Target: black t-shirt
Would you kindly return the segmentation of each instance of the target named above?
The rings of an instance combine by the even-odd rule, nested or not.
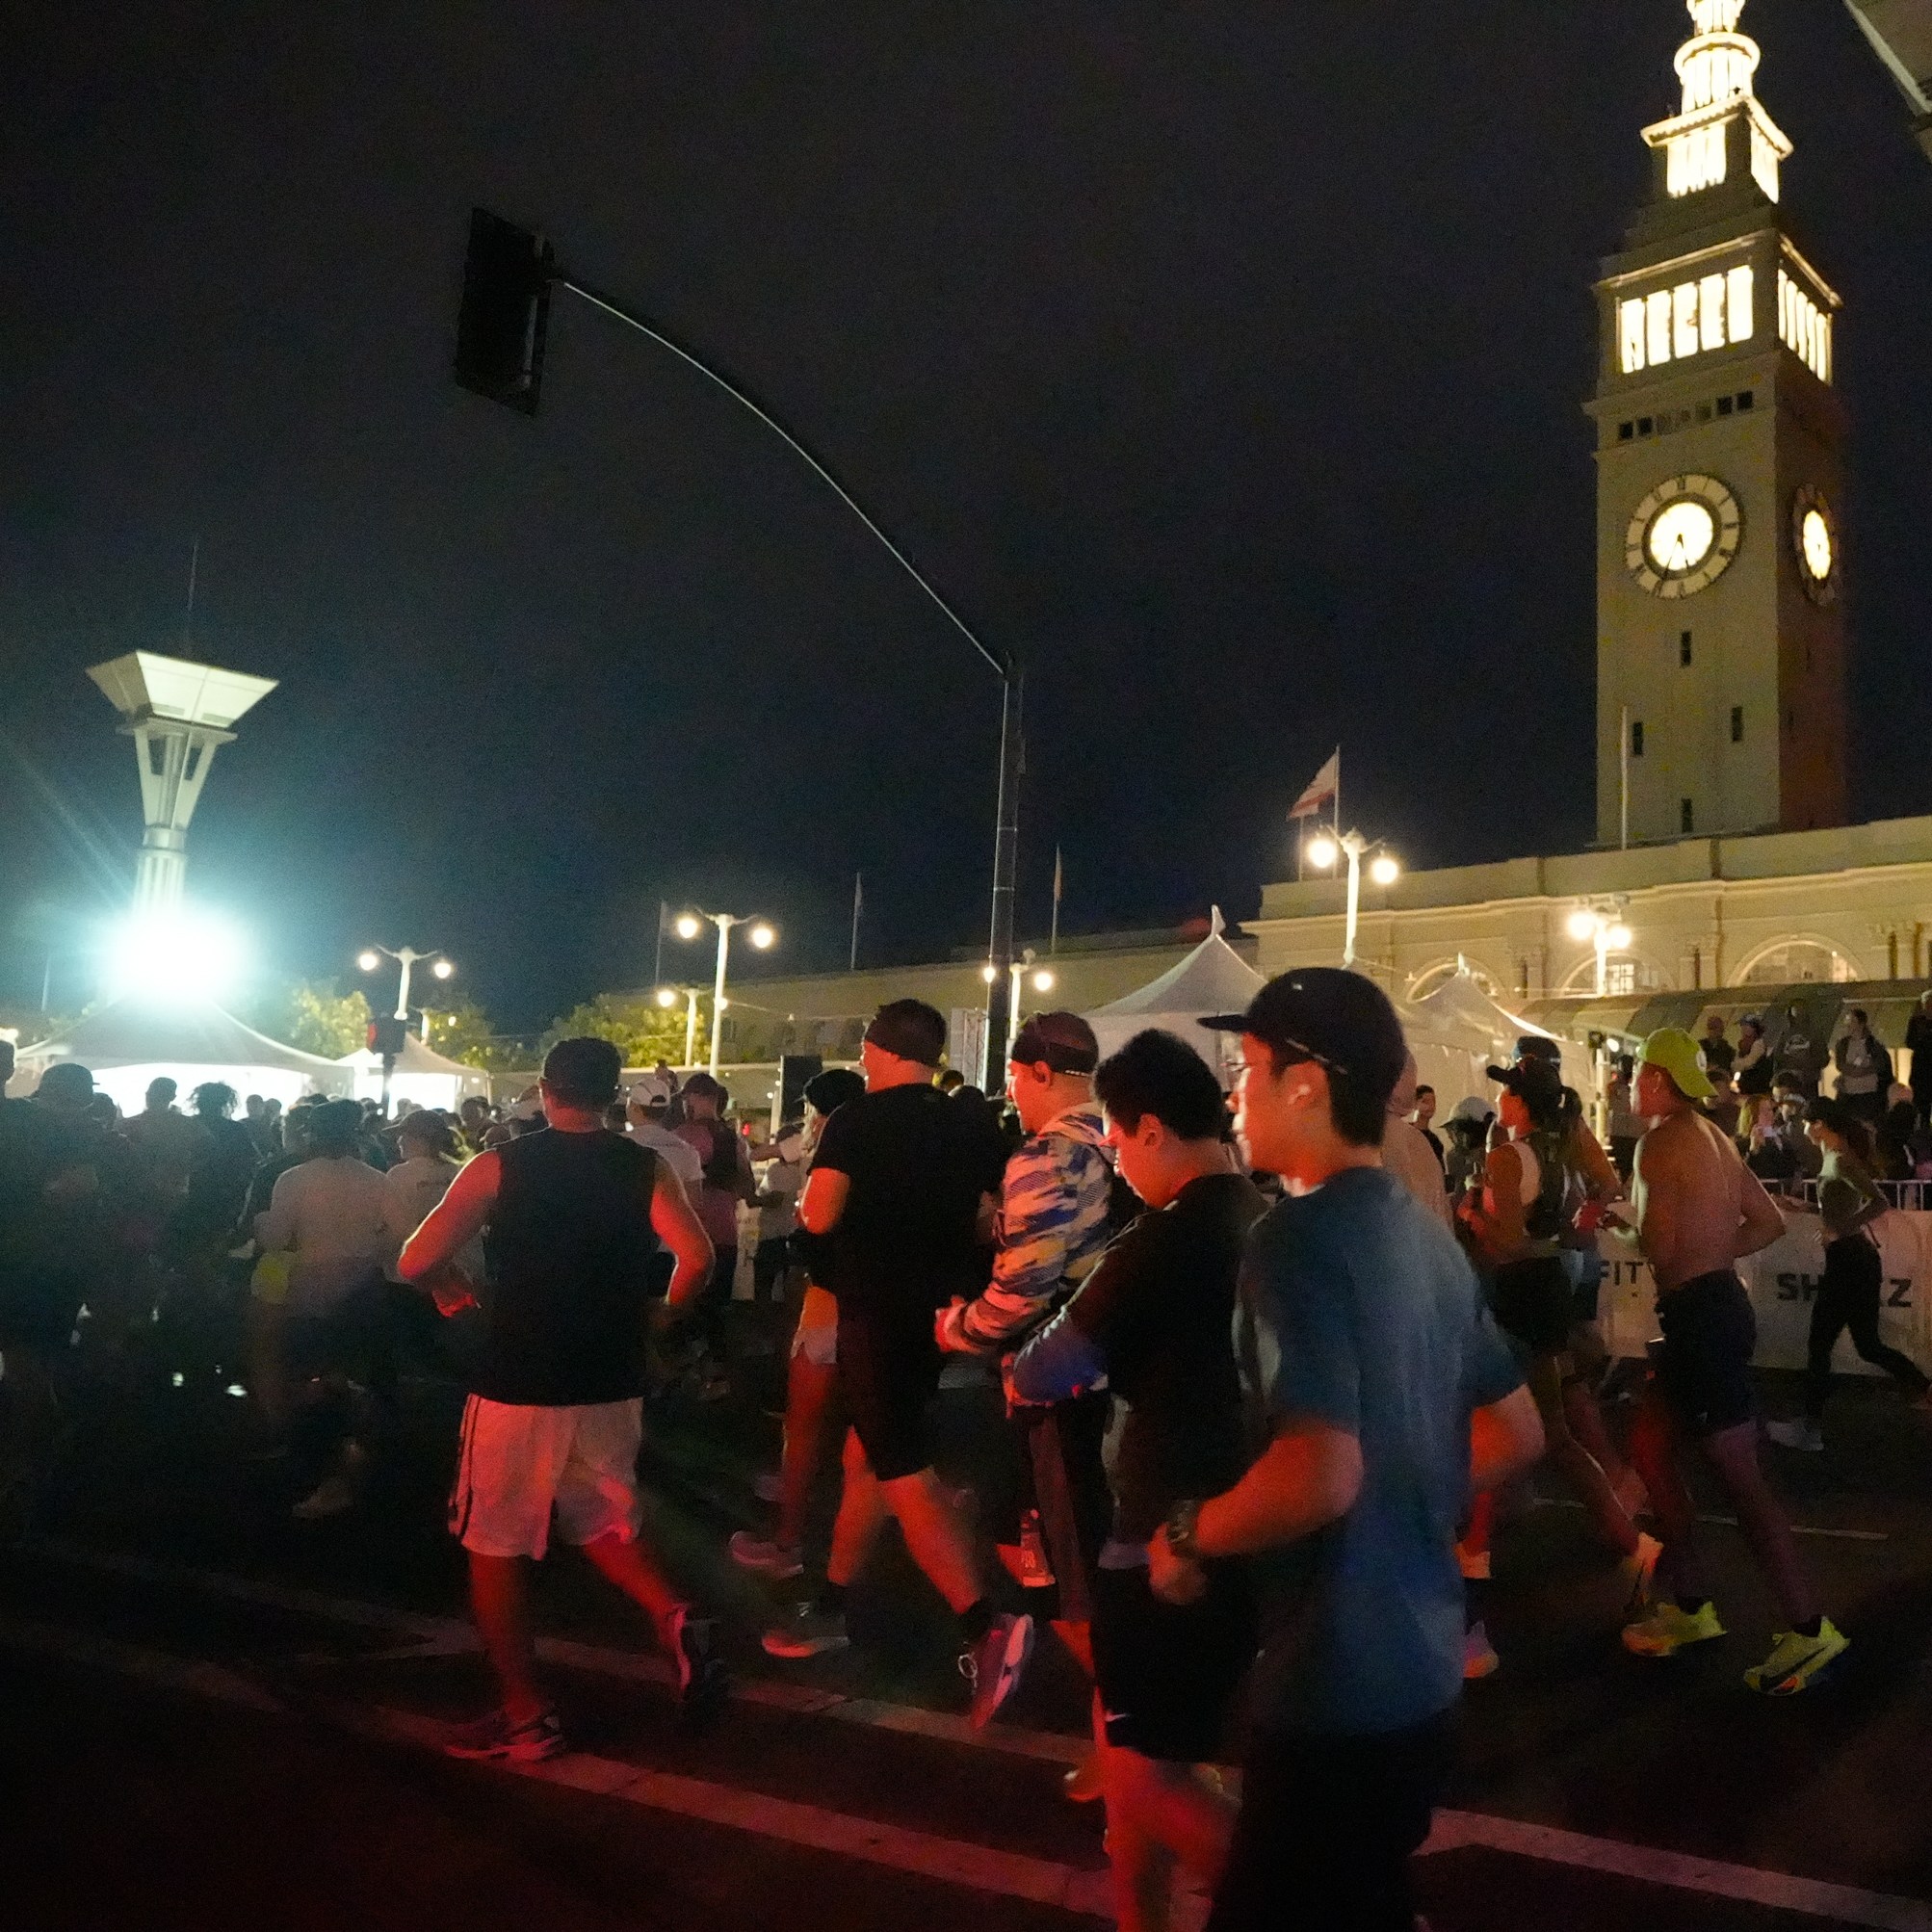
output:
[[[845,1174],[849,1193],[831,1238],[830,1283],[843,1308],[927,1316],[957,1294],[971,1294],[979,1284],[975,1228],[981,1196],[999,1191],[1006,1148],[985,1115],[953,1101],[931,1086],[917,1083],[861,1095],[838,1107],[825,1124],[812,1167]]]
[[[1166,1208],[1145,1214],[1111,1243],[1069,1305],[1068,1318],[1105,1355],[1109,1385],[1117,1398],[1105,1454],[1115,1500],[1115,1537],[1136,1543],[1147,1541],[1178,1501],[1222,1493],[1245,1469],[1240,1392],[1232,1338],[1238,1276],[1246,1234],[1267,1205],[1252,1183],[1239,1174],[1216,1174],[1194,1179]]]
[[[650,1264],[658,1246],[649,1216],[659,1157],[626,1136],[604,1131],[569,1134],[547,1128],[499,1146],[500,1184],[484,1231],[486,1278],[483,1293],[483,1337],[472,1383],[477,1395],[502,1403],[549,1407],[623,1401],[641,1394]]]

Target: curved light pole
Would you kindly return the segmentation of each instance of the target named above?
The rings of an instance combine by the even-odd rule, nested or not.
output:
[[[1361,832],[1352,828],[1339,838],[1324,832],[1310,840],[1304,849],[1308,862],[1324,871],[1333,868],[1344,855],[1347,862],[1344,966],[1351,968],[1355,964],[1363,861],[1368,855],[1371,883],[1385,888],[1394,885],[1400,875],[1400,864],[1383,841],[1369,842]]]
[[[767,950],[777,941],[777,929],[763,917],[730,915],[692,909],[680,914],[672,927],[679,938],[688,941],[697,938],[707,921],[718,930],[709,1065],[712,1076],[717,1078],[720,1062],[721,1025],[726,1004],[725,987],[731,930],[740,926],[750,927],[747,936],[754,949]]]
[[[679,987],[666,986],[658,989],[655,996],[657,1005],[667,1011],[675,1005],[681,993],[687,1003],[686,1019],[686,1050],[683,1064],[688,1071],[694,1063],[696,1033],[698,1022],[699,990],[693,986]]]
[[[981,640],[823,461],[769,408],[739,383],[648,318],[563,269],[546,238],[483,209],[473,209],[454,373],[458,383],[499,404],[534,416],[537,413],[551,291],[560,286],[665,351],[732,400],[780,439],[843,503],[1002,682],[1002,695],[989,953],[996,970],[989,979],[984,1070],[987,1091],[994,1091],[994,1053],[1007,1021],[1008,967],[1013,959],[1013,922],[1022,750],[1023,673],[1011,651]]]

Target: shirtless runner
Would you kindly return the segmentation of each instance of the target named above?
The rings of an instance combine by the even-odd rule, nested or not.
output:
[[[1847,1648],[1847,1639],[1825,1618],[1798,1559],[1788,1522],[1761,1471],[1749,1368],[1756,1342],[1755,1318],[1734,1263],[1775,1242],[1784,1231],[1783,1216],[1731,1142],[1696,1106],[1712,1091],[1689,1033],[1666,1027],[1646,1040],[1636,1082],[1636,1110],[1649,1125],[1637,1150],[1632,1196],[1638,1243],[1654,1273],[1662,1338],[1631,1444],[1632,1460],[1648,1488],[1663,1543],[1656,1607],[1622,1631],[1624,1645],[1637,1656],[1662,1657],[1723,1634],[1696,1544],[1694,1507],[1678,1462],[1684,1446],[1695,1445],[1722,1486],[1785,1620],[1766,1660],[1744,1673],[1747,1686],[1775,1696],[1799,1692]]]

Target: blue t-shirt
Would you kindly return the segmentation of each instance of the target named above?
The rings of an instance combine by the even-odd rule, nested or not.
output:
[[[1281,1201],[1252,1230],[1243,1263],[1235,1336],[1250,1420],[1263,1446],[1285,1422],[1315,1420],[1356,1436],[1365,1467],[1359,1499],[1345,1517],[1279,1555],[1278,1592],[1261,1667],[1259,1718],[1267,1729],[1328,1735],[1379,1734],[1420,1724],[1452,1706],[1462,1687],[1464,1589],[1452,1544],[1468,1500],[1471,1411],[1504,1398],[1524,1378],[1487,1312],[1474,1272],[1451,1235],[1388,1172],[1371,1167],[1345,1169],[1313,1193]]]

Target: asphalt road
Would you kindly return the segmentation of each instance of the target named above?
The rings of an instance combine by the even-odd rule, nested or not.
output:
[[[216,1378],[131,1392],[90,1420],[34,1541],[0,1556],[0,1822],[9,1927],[904,1927],[1092,1925],[1106,1908],[1099,1815],[1060,1796],[1060,1773],[1079,1757],[1086,1693],[1077,1669],[1050,1638],[1004,1723],[974,1737],[942,1616],[896,1549],[854,1600],[855,1649],[798,1668],[767,1660],[755,1635],[787,1597],[737,1573],[721,1553],[729,1528],[764,1520],[749,1480],[776,1439],[758,1403],[659,1417],[645,1457],[657,1534],[694,1592],[718,1610],[739,1693],[708,1735],[682,1732],[642,1624],[570,1554],[547,1563],[537,1598],[547,1659],[576,1750],[531,1774],[450,1763],[434,1748],[449,1724],[486,1706],[489,1686],[462,1618],[460,1563],[440,1523],[454,1438],[454,1390],[411,1384],[403,1431],[360,1513],[321,1526],[288,1520],[305,1472],[240,1458],[237,1403]],[[1418,1881],[1435,1932],[1552,1926],[1754,1932],[1849,1925],[1932,1928],[1932,1680],[1926,1669],[1932,1588],[1932,1439],[1886,1391],[1860,1383],[1836,1401],[1824,1458],[1772,1452],[1832,1608],[1855,1643],[1833,1681],[1793,1701],[1754,1699],[1737,1681],[1768,1640],[1770,1613],[1733,1530],[1715,1527],[1731,1638],[1663,1665],[1629,1658],[1615,1642],[1615,1583],[1574,1511],[1554,1500],[1524,1511],[1500,1539],[1493,1623],[1504,1668],[1467,1698],[1462,1768]],[[987,1394],[945,1398],[947,1459],[958,1476],[985,1479],[997,1420]]]

